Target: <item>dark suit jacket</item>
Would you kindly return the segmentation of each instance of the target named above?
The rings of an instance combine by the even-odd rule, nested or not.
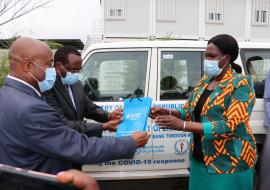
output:
[[[70,127],[76,130],[89,136],[94,136],[101,137],[102,135],[103,128],[101,123],[88,123],[83,120],[85,118],[92,119],[99,122],[108,122],[108,112],[106,112],[101,108],[92,102],[85,93],[82,83],[78,82],[70,86],[72,91],[76,107],[76,110],[73,105],[72,101],[66,89],[62,83],[61,78],[57,77],[54,87],[50,90],[43,93],[44,96],[48,104],[54,108],[65,123]]]
[[[136,149],[136,143],[130,136],[121,138],[106,137],[102,138],[93,137],[89,138],[85,135],[78,132],[66,126],[56,112],[41,98],[37,94],[33,89],[26,85],[13,79],[7,78],[4,85],[0,90],[0,163],[32,170],[55,174],[61,171],[72,168],[72,163],[85,164],[97,163],[105,161],[117,159],[132,158]]]

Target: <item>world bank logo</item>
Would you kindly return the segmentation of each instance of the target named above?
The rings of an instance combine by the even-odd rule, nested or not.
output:
[[[182,155],[186,153],[187,153],[187,152],[189,149],[189,144],[188,140],[182,139],[177,141],[176,141],[174,145],[174,149],[176,154]]]
[[[133,113],[131,114],[127,114],[125,117],[125,119],[131,120],[135,120],[140,118],[141,117],[141,113]]]
[[[141,152],[141,148],[137,148],[139,149],[136,149],[135,155],[139,155]]]

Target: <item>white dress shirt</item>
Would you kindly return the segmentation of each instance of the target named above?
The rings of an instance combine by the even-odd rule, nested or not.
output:
[[[66,85],[68,92],[73,104],[73,105],[76,110],[75,102],[72,90],[71,89],[70,85]]]
[[[16,77],[10,75],[6,75],[8,76],[6,77],[17,81],[26,85],[34,90],[39,97],[41,97],[41,95],[39,91],[31,85],[28,83]]]

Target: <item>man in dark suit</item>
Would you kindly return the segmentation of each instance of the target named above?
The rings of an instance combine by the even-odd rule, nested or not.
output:
[[[70,127],[76,130],[89,136],[94,136],[101,137],[103,130],[115,131],[122,118],[122,110],[118,110],[118,109],[111,113],[106,112],[100,107],[95,104],[89,99],[84,90],[83,84],[79,81],[78,76],[79,73],[82,69],[82,61],[81,54],[75,48],[68,46],[64,46],[57,50],[54,55],[54,66],[57,74],[56,81],[53,88],[43,93],[44,96],[48,104],[54,108],[65,123]],[[104,123],[105,124],[97,123],[87,123],[83,118],[92,119],[96,121]]]
[[[101,138],[93,137],[90,138],[83,134],[79,133],[75,130],[69,128],[52,108],[42,98],[40,91],[48,90],[53,84],[55,77],[55,72],[54,68],[50,68],[53,60],[53,54],[49,47],[43,42],[29,38],[19,38],[11,46],[9,52],[9,60],[10,72],[5,81],[4,85],[0,90],[0,163],[13,166],[42,172],[55,174],[61,171],[71,169],[73,163],[84,164],[97,163],[105,161],[117,159],[132,158],[137,147],[145,146],[149,136],[146,133],[138,132],[130,136],[120,138],[108,137]]]

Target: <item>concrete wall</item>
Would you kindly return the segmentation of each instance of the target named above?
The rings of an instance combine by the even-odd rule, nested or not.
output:
[[[217,34],[226,33],[235,37],[240,41],[270,41],[270,26],[260,26],[252,25],[251,17],[252,13],[252,0],[224,0],[224,18],[223,23],[207,23],[205,16],[205,0],[176,0],[176,20],[171,22],[165,21],[157,21],[155,12],[156,8],[156,0],[126,0],[125,3],[126,9],[125,16],[125,20],[104,20],[104,36],[108,42],[111,37],[119,37],[113,39],[117,41],[121,39],[136,39],[140,37],[146,38],[150,36],[154,38],[164,38],[169,37],[183,39],[197,39],[200,37],[203,39],[208,39]]]
[[[243,39],[245,36],[245,18],[246,0],[224,0],[224,22],[221,24],[212,24],[206,23],[205,28],[205,34],[206,38],[209,38],[217,34],[223,33],[227,33],[239,39]]]
[[[268,41],[269,43],[270,39],[270,27],[269,25],[265,26],[264,25],[260,26],[252,25],[251,28],[251,39],[254,41]]]
[[[176,21],[174,22],[169,22],[157,21],[155,18],[156,24],[156,36],[159,37],[166,36],[166,34],[172,34],[172,37],[181,38],[198,38],[199,33],[199,5],[198,0],[176,0]]]
[[[108,20],[104,19],[104,32],[104,36],[124,36],[131,37],[148,36],[150,32],[149,30],[150,14],[149,15],[150,4],[149,0],[125,0],[125,20]],[[104,17],[105,19],[105,11],[103,11],[104,13]]]

